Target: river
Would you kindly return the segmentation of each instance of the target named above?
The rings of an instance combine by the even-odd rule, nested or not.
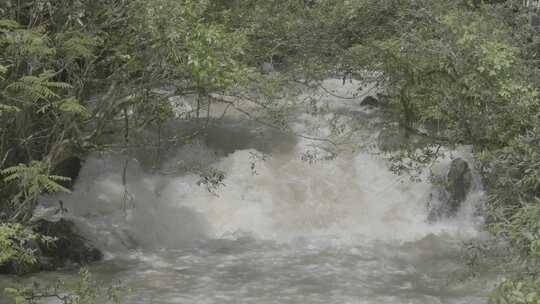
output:
[[[84,234],[105,252],[105,261],[89,266],[98,279],[107,283],[120,281],[131,289],[126,303],[269,303],[464,304],[487,303],[487,294],[493,282],[481,274],[470,278],[463,243],[482,236],[481,220],[474,212],[475,207],[484,197],[480,186],[475,186],[456,217],[428,223],[426,204],[433,190],[425,172],[422,181],[412,181],[405,175],[399,176],[392,173],[384,156],[365,149],[343,149],[336,155],[328,155],[317,140],[277,134],[269,129],[237,122],[222,122],[214,127],[206,139],[182,146],[169,155],[164,168],[183,168],[166,173],[148,172],[135,161],[129,162],[127,211],[121,175],[123,159],[117,156],[91,156],[86,161],[73,193],[44,198],[42,212],[62,198],[68,211],[67,217],[73,219]],[[330,114],[300,113],[288,123],[296,133],[324,137],[332,133],[331,127],[341,120]],[[362,119],[377,119],[376,110],[360,107],[358,101],[345,101],[329,96],[320,96],[319,101]],[[33,278],[44,282],[59,276],[69,280],[75,274],[68,272],[42,273]],[[337,80],[324,83],[337,94],[350,95],[351,86],[342,87]],[[356,135],[357,140],[373,141],[377,130],[367,127]],[[448,158],[437,165],[442,173],[448,168]],[[14,279],[1,278],[4,286]]]

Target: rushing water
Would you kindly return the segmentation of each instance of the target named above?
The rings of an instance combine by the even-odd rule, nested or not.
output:
[[[467,267],[463,259],[462,242],[478,236],[478,219],[473,216],[473,207],[483,195],[477,186],[455,218],[428,224],[426,205],[433,187],[427,182],[412,182],[405,176],[397,176],[390,172],[384,158],[365,151],[342,151],[335,158],[310,162],[304,157],[317,141],[273,134],[252,127],[236,134],[238,127],[224,124],[214,130],[209,140],[179,148],[164,167],[211,167],[224,173],[223,184],[213,188],[200,183],[201,175],[184,170],[162,174],[144,172],[134,160],[128,167],[128,210],[124,213],[124,189],[121,176],[123,160],[112,157],[91,157],[86,162],[73,194],[46,198],[44,206],[55,204],[58,199],[63,199],[69,212],[66,216],[75,220],[85,235],[106,253],[106,260],[90,267],[97,277],[107,282],[120,280],[132,289],[127,303],[349,303],[384,304],[486,303],[489,282],[481,277],[466,279]],[[305,113],[293,119],[291,126],[298,132],[321,136],[329,135],[328,126],[320,122],[333,120],[326,113],[324,118]],[[367,112],[352,101],[347,104],[344,112]],[[363,130],[360,137],[369,140],[372,130]],[[43,281],[60,274],[39,274]],[[337,104],[343,101],[323,96],[323,100]],[[439,165],[441,172],[445,171],[447,160]],[[326,83],[339,89],[336,81]],[[345,88],[336,93],[348,94]]]

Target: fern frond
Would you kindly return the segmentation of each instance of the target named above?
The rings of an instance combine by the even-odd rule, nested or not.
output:
[[[71,178],[69,177],[54,175],[49,175],[48,178],[55,181],[71,181]]]
[[[31,102],[35,102],[39,100],[49,100],[59,98],[59,95],[52,90],[55,89],[71,89],[72,87],[69,83],[49,81],[47,79],[51,77],[51,73],[44,73],[39,76],[24,76],[19,79],[6,87],[6,89],[19,93],[28,98]]]
[[[73,86],[67,83],[61,82],[46,82],[43,84],[47,87],[52,88],[69,89],[73,88]]]
[[[13,174],[9,175],[3,179],[4,181],[4,182],[8,183],[18,179],[20,178],[20,175],[16,174]]]
[[[3,175],[7,175],[15,173],[20,171],[21,170],[21,166],[25,166],[23,164],[19,164],[19,165],[6,168],[1,171],[0,172]]]
[[[59,110],[65,113],[79,115],[84,116],[88,116],[89,112],[86,107],[80,104],[78,100],[74,98],[67,98],[69,99],[64,99],[59,101],[55,103],[55,106],[59,108]]]
[[[49,175],[48,172],[47,166],[44,162],[38,161],[32,161],[28,164],[21,164],[4,169],[0,173],[6,177],[2,180],[7,183],[17,182],[21,193],[24,193],[31,198],[36,197],[45,191],[50,192],[70,192],[70,190],[57,183],[58,182],[71,180],[71,178],[54,175]]]
[[[39,176],[39,180],[40,186],[44,189],[49,192],[70,192],[70,190],[57,183],[53,180],[52,176],[48,176],[43,175]]]
[[[3,41],[7,43],[7,47],[5,50],[6,54],[10,54],[13,56],[22,56],[38,60],[44,58],[54,55],[56,52],[55,48],[50,47],[50,42],[47,36],[38,29],[29,29],[7,28],[4,32]]]
[[[20,28],[20,26],[15,20],[7,19],[0,19],[0,29],[9,29],[11,30],[15,29]]]
[[[0,104],[0,114],[5,113],[10,113],[19,112],[21,109],[15,106],[11,106],[3,104]]]
[[[99,40],[94,37],[88,36],[78,33],[77,35],[67,38],[66,35],[60,35],[59,39],[64,40],[61,45],[62,47],[61,51],[64,53],[66,58],[74,59],[79,58],[90,59],[95,57],[94,51],[99,44]]]

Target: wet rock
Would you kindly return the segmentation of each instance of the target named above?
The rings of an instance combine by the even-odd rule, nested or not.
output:
[[[360,105],[362,106],[366,106],[377,107],[379,106],[379,100],[376,98],[372,96],[366,96],[362,101]]]
[[[429,215],[428,216],[428,221],[435,221],[442,218],[455,216],[461,205],[466,199],[472,185],[472,174],[467,162],[461,158],[456,158],[451,162],[449,171],[446,178],[441,185],[434,187],[430,195],[430,198],[428,202]]]
[[[83,161],[78,157],[71,157],[64,160],[57,165],[53,171],[55,175],[68,177],[72,180],[68,181],[60,181],[59,183],[63,186],[67,188],[72,189],[78,177],[82,167]]]
[[[82,265],[101,260],[104,257],[100,250],[91,245],[88,240],[84,239],[77,231],[73,222],[64,219],[54,222],[41,219],[34,223],[34,232],[57,239],[51,243],[39,242],[39,250],[36,251],[38,258],[38,263],[40,266],[40,270],[50,270],[72,264]]]
[[[448,203],[450,208],[450,212],[454,214],[456,213],[460,206],[465,200],[471,188],[472,182],[472,176],[471,171],[467,162],[461,158],[455,158],[451,163],[449,172],[447,178],[447,185],[446,189],[449,194],[449,199]]]

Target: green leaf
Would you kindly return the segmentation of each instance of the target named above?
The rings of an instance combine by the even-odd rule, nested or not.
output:
[[[6,105],[4,104],[0,104],[0,114],[3,113],[10,113],[19,112],[21,109],[15,106]]]
[[[15,304],[23,304],[27,303],[27,302],[25,298],[21,296],[17,296],[16,298],[15,296]]]
[[[18,294],[20,292],[17,289],[13,288],[6,288],[5,287],[4,292],[10,296],[14,296]]]
[[[85,116],[86,117],[90,115],[89,111],[84,106],[80,104],[78,100],[74,98],[69,98],[58,101],[54,104],[59,108],[60,111],[70,114]]]
[[[0,19],[0,29],[16,29],[20,27],[20,26],[15,20],[7,19]]]

